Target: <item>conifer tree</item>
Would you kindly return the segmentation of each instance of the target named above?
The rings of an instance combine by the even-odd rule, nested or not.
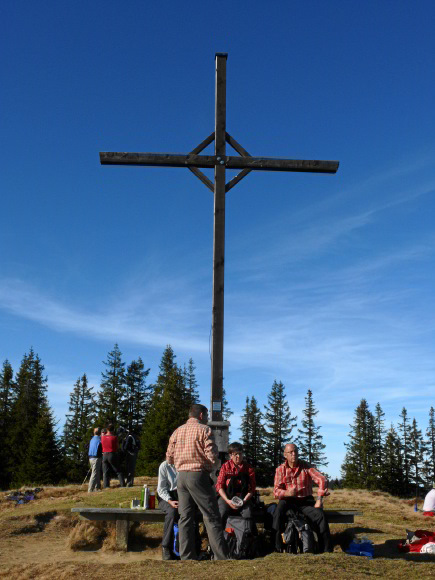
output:
[[[370,411],[366,400],[362,399],[355,411],[355,417],[349,434],[350,442],[345,444],[347,450],[344,461],[341,468],[344,487],[374,489],[376,486],[376,477],[373,471],[374,460],[375,456],[375,430],[375,420],[373,415]]]
[[[403,460],[401,452],[401,443],[397,433],[392,424],[385,438],[382,455],[382,470],[379,479],[379,487],[381,490],[397,496],[402,496],[405,492],[405,485],[403,465]]]
[[[420,487],[422,482],[421,477],[421,471],[426,451],[426,445],[421,431],[418,427],[416,419],[414,417],[413,419],[410,432],[410,482],[416,490],[416,495],[418,496]]]
[[[426,444],[428,451],[428,455],[426,469],[426,484],[429,488],[431,484],[435,482],[435,411],[433,407],[431,407],[429,413],[429,423],[426,432],[427,439]]]
[[[410,437],[411,427],[409,422],[409,418],[405,407],[404,406],[400,415],[400,421],[398,425],[398,430],[400,435],[401,445],[401,449],[403,460],[404,471],[405,477],[405,488],[407,494],[411,491],[410,482],[410,458],[411,454],[410,443]]]
[[[32,431],[31,437],[28,446],[28,452],[23,463],[18,472],[18,481],[30,485],[39,485],[56,484],[61,480],[64,474],[64,464],[59,445],[55,432],[55,425],[52,412],[48,405],[44,403],[41,407],[39,416]]]
[[[254,467],[256,474],[256,480],[258,484],[262,485],[266,484],[266,472],[265,439],[265,429],[263,425],[263,415],[257,404],[257,401],[253,395],[249,401],[249,397],[246,398],[246,404],[241,424],[242,440],[245,455],[248,463]]]
[[[107,354],[107,361],[103,362],[107,369],[102,372],[101,390],[98,395],[98,424],[105,425],[109,423],[116,425],[119,421],[125,402],[126,387],[125,384],[125,362],[122,361],[122,354],[117,344],[115,344],[113,350]]]
[[[78,482],[82,481],[88,470],[88,445],[95,426],[96,410],[94,395],[92,391],[92,387],[88,387],[88,381],[85,373],[83,376],[78,378],[70,395],[69,406],[69,412],[66,416],[66,420],[63,432],[63,447],[65,459],[67,481]]]
[[[51,410],[46,399],[47,379],[43,375],[44,368],[38,355],[31,349],[28,354],[25,354],[16,378],[17,392],[17,397],[11,413],[12,425],[9,434],[9,449],[10,453],[9,472],[9,480],[16,485],[38,482],[56,483],[60,477],[61,466],[59,455],[56,451],[58,444]],[[50,458],[51,455],[51,471],[43,467],[44,462],[43,457]],[[41,441],[40,433],[44,433],[45,443]],[[40,463],[40,471],[37,470]]]
[[[265,437],[268,460],[268,469],[270,474],[273,474],[277,466],[283,462],[283,448],[296,424],[296,416],[292,417],[289,406],[286,400],[285,388],[282,382],[278,383],[275,379],[268,397],[268,405],[265,405],[265,419],[266,439]]]
[[[15,403],[17,396],[16,386],[13,377],[13,370],[11,365],[8,360],[5,360],[0,375],[0,483],[0,488],[6,487],[9,479],[7,466],[9,453],[8,444],[9,431],[11,427],[12,413],[12,409]]]
[[[329,464],[323,451],[327,447],[323,443],[323,437],[319,432],[321,427],[314,424],[314,419],[319,412],[315,407],[312,395],[312,391],[309,389],[305,398],[306,405],[303,414],[305,418],[301,421],[302,425],[302,429],[298,429],[299,437],[295,440],[299,450],[299,456],[317,467],[322,465],[326,467]]]
[[[144,364],[140,356],[137,361],[133,360],[127,368],[125,379],[125,400],[120,419],[121,424],[127,429],[137,434],[140,434],[150,402],[151,397],[152,387],[146,384],[146,379],[150,372],[149,368],[145,370]]]
[[[196,367],[192,358],[190,358],[188,362],[188,366],[184,365],[184,379],[186,391],[186,396],[190,403],[190,405],[198,403],[199,401],[198,385],[195,374]]]
[[[138,458],[137,471],[147,475],[156,475],[160,463],[164,460],[169,438],[173,431],[187,420],[190,400],[186,395],[183,373],[175,362],[176,356],[169,344],[163,354],[159,367],[160,371],[156,383],[148,412],[146,416],[141,438],[142,444]]]
[[[226,392],[225,388],[223,386],[222,391],[222,415],[224,420],[228,421],[233,413],[229,405],[229,403],[227,399]]]
[[[374,446],[373,469],[373,474],[377,482],[378,480],[379,482],[383,471],[383,448],[385,435],[384,420],[385,414],[382,409],[379,402],[375,406],[374,421]]]

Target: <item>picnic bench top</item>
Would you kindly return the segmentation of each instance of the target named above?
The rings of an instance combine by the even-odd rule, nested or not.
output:
[[[94,507],[78,507],[70,509],[73,512],[79,513],[114,514],[142,514],[147,515],[160,514],[164,515],[164,512],[158,508],[154,509],[123,508],[118,508],[102,507],[98,508]],[[337,515],[344,516],[348,515],[350,516],[363,515],[363,512],[356,510],[331,510],[325,509],[324,512],[332,516]]]

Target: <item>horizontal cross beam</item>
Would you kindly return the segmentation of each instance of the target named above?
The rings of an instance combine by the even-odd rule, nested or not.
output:
[[[228,169],[242,169],[276,171],[308,172],[321,173],[336,173],[339,165],[339,161],[299,160],[274,158],[227,156],[222,157],[211,155],[135,153],[113,152],[100,152],[100,161],[102,165],[126,165],[149,166],[214,168],[219,165],[223,165]]]

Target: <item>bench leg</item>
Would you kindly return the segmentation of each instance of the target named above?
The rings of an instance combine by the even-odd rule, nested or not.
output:
[[[116,545],[118,550],[127,551],[128,549],[128,544],[129,522],[127,519],[118,519],[116,522]]]

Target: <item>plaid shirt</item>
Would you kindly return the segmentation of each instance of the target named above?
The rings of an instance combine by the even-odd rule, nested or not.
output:
[[[287,489],[296,488],[296,497],[302,498],[313,494],[312,485],[313,480],[319,486],[317,496],[324,496],[327,491],[327,480],[322,474],[309,464],[302,460],[298,460],[297,465],[293,468],[288,466],[287,460],[276,469],[274,484],[274,495],[276,499],[284,499],[284,493]]]
[[[222,487],[226,492],[227,486],[230,480],[231,476],[237,475],[240,473],[247,473],[249,476],[249,488],[248,492],[254,494],[256,487],[255,473],[253,468],[246,462],[243,462],[237,466],[231,459],[224,463],[221,468],[217,480],[216,486],[216,491],[219,491]]]
[[[209,426],[201,424],[197,418],[190,418],[185,424],[176,429],[170,438],[166,454],[166,459],[170,464],[174,464],[177,471],[194,471],[192,472],[206,471],[210,472],[218,457],[218,451],[211,428]]]

